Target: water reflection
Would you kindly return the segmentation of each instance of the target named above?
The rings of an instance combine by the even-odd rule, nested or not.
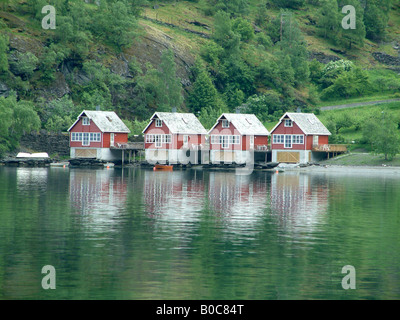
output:
[[[125,207],[125,203],[127,198],[127,182],[121,174],[117,174],[114,170],[91,170],[77,169],[70,172],[69,195],[73,210],[76,214],[80,214],[88,225],[97,229],[108,229],[114,222],[116,217],[121,211]]]
[[[182,171],[167,172],[145,171],[144,178],[143,194],[146,212],[150,218],[154,219],[157,227],[174,232],[178,231],[185,232],[190,232],[192,225],[199,220],[202,209],[204,205],[203,201],[204,197],[204,178],[202,172]]]
[[[47,188],[48,170],[47,168],[30,168],[18,167],[16,169],[17,183],[17,187],[19,191],[23,191],[30,192],[33,190],[44,190]]]
[[[320,177],[314,175],[304,174],[297,172],[286,172],[283,174],[274,174],[271,181],[271,215],[274,216],[278,224],[285,230],[289,232],[311,232],[315,230],[317,226],[323,222],[328,205],[329,190],[326,181],[320,181]]]
[[[270,174],[266,173],[260,174],[256,176],[246,175],[236,175],[230,172],[225,173],[221,172],[211,172],[209,180],[209,191],[208,196],[211,209],[222,218],[226,231],[239,235],[253,235],[259,231],[261,221],[267,207],[268,192],[270,181]]]

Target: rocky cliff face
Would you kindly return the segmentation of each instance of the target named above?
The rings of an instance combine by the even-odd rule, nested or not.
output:
[[[47,152],[50,156],[56,154],[59,156],[70,156],[69,140],[69,136],[65,134],[59,133],[49,133],[43,130],[38,133],[25,134],[21,139],[20,144],[20,151],[37,152]]]

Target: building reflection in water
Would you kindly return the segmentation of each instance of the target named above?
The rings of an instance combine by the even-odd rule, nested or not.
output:
[[[314,231],[317,226],[322,223],[328,206],[328,184],[319,182],[319,175],[305,174],[297,172],[286,172],[281,174],[273,174],[271,182],[271,213],[276,219],[279,225],[286,230],[302,232],[303,231],[309,232]]]
[[[211,172],[209,180],[209,191],[208,196],[210,206],[215,214],[219,215],[224,225],[225,231],[237,235],[252,236],[260,230],[261,226],[261,220],[265,214],[265,210],[267,206],[267,198],[270,180],[270,174],[266,173],[262,173],[253,175],[236,175],[231,172]]]
[[[204,175],[202,171],[190,170],[185,171],[175,171],[171,172],[153,171],[145,171],[144,178],[144,199],[146,210],[150,217],[155,219],[165,227],[182,229],[197,221],[198,221],[201,211],[204,205]]]
[[[69,192],[71,204],[76,213],[81,215],[90,226],[99,229],[105,229],[110,228],[110,224],[114,222],[117,215],[124,209],[127,198],[127,179],[122,175],[117,173],[112,169],[96,170],[70,169],[70,183]]]

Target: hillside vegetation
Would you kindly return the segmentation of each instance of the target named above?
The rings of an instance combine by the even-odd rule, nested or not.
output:
[[[177,1],[111,0],[0,0],[0,152],[14,150],[23,132],[33,130],[65,131],[82,109],[114,110],[123,118],[134,134],[139,134],[150,115],[156,111],[171,111],[174,106],[181,112],[195,112],[208,129],[222,112],[253,112],[265,123],[275,122],[286,110],[318,111],[318,105],[338,104],[349,99],[381,99],[399,97],[400,81],[400,0],[219,0]],[[55,30],[42,28],[43,8],[47,3],[56,7],[56,26]],[[356,30],[342,28],[342,8],[351,4],[356,10]]]

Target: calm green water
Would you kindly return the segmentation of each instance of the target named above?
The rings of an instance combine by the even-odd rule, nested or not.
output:
[[[167,172],[156,172],[140,169],[108,169],[18,168],[0,167],[0,299],[400,299],[400,171],[374,170],[305,172],[256,172],[249,176],[237,176],[232,172],[210,172],[194,170]],[[56,290],[44,290],[41,285],[42,277],[41,270],[44,265],[53,265],[56,270]],[[346,264],[356,268],[356,290],[343,290],[341,283],[344,276],[341,271]]]

